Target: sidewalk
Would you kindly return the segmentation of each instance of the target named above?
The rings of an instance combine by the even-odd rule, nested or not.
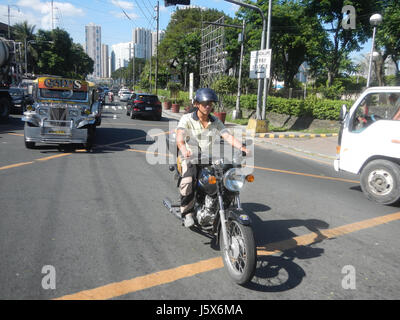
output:
[[[336,158],[336,150],[338,134],[317,134],[293,132],[285,132],[275,133],[272,132],[268,133],[263,133],[251,134],[257,142],[266,143],[270,143],[276,146],[279,146],[291,149],[304,153],[318,155],[325,158],[334,159]],[[178,113],[174,113],[169,110],[163,109],[163,116],[174,119],[179,120],[184,113],[182,112]],[[224,124],[228,127],[239,127],[246,130],[246,126],[238,125],[234,123],[227,122]]]

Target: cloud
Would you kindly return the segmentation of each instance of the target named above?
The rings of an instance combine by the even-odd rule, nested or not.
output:
[[[134,7],[133,3],[131,2],[124,1],[120,0],[111,0],[111,2],[112,4],[121,8],[125,10],[132,10]]]
[[[52,11],[51,2],[47,1],[35,0],[19,0],[16,4],[17,7],[21,9],[21,20],[17,22],[20,22],[26,20],[42,29],[51,29],[52,25]],[[60,14],[64,18],[83,16],[85,15],[84,11],[70,3],[66,2],[59,2],[55,1],[57,2],[53,2],[53,18],[58,17]]]

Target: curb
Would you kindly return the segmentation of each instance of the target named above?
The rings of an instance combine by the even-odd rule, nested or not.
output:
[[[285,132],[283,133],[250,133],[251,138],[252,137],[259,138],[271,139],[275,139],[300,138],[316,138],[335,137],[339,135],[336,133],[317,134],[305,133],[301,133]],[[171,111],[163,109],[163,114],[174,119],[179,120],[183,114],[184,113],[172,113]],[[241,126],[237,124],[229,122],[225,123],[228,124],[232,126],[237,126],[244,127],[246,126]]]

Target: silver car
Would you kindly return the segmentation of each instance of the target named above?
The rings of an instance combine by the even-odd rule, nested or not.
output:
[[[125,102],[129,100],[132,94],[132,92],[128,91],[122,91],[120,95],[120,101]]]

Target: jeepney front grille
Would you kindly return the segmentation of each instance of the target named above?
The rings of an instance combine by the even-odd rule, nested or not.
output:
[[[68,111],[66,107],[60,107],[50,107],[49,114],[49,120],[56,121],[58,122],[54,122],[54,125],[61,126],[66,126],[67,124],[66,119],[67,121],[67,113]]]

